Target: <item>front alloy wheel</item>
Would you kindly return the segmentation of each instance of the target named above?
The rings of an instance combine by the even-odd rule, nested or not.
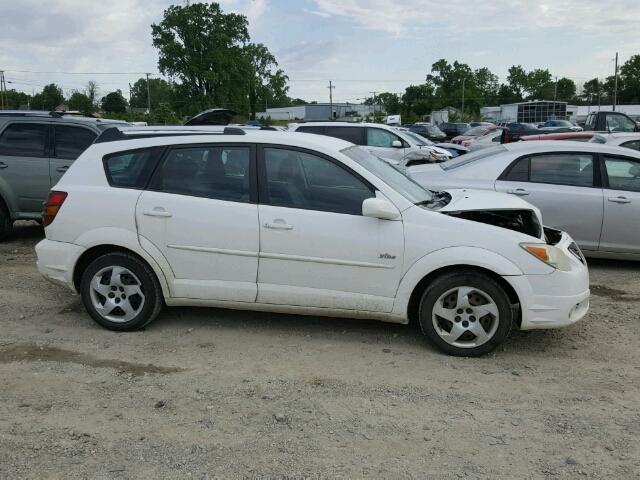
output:
[[[510,332],[513,314],[509,298],[503,287],[491,277],[483,273],[475,271],[457,271],[447,273],[435,279],[426,289],[421,299],[419,315],[422,331],[438,348],[448,354],[462,356],[477,356],[487,353],[503,342]]]

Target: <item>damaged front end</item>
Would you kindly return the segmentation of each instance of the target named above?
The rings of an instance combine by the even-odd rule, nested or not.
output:
[[[533,210],[521,209],[487,209],[485,210],[455,211],[442,212],[450,216],[463,219],[487,224],[511,230],[538,238],[542,238],[543,228],[536,214]]]

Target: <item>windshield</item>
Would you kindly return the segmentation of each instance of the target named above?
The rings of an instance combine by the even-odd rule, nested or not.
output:
[[[341,152],[356,162],[413,203],[417,204],[430,201],[434,198],[432,192],[426,189],[405,175],[385,161],[371,154],[367,151],[357,146],[353,146],[342,150]]]
[[[444,170],[451,170],[494,155],[508,150],[502,145],[495,146],[472,152],[440,164],[441,168]]]
[[[418,146],[429,146],[434,145],[434,143],[418,134],[408,131],[410,132],[401,132],[405,135],[411,138],[412,139],[414,144]]]
[[[464,135],[473,136],[478,136],[482,135],[488,130],[488,126],[477,126],[467,130],[464,134]]]

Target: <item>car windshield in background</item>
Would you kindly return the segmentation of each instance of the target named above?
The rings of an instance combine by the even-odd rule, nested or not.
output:
[[[488,130],[488,126],[477,126],[468,130],[463,134],[465,135],[474,136],[478,136],[482,135]]]
[[[382,180],[396,191],[415,204],[425,202],[431,201],[433,197],[432,192],[426,189],[405,175],[385,161],[373,155],[364,149],[357,146],[353,146],[342,150],[341,152],[354,161]]]
[[[505,151],[507,149],[502,145],[495,146],[469,153],[451,160],[441,163],[440,165],[443,170],[451,170],[476,161],[484,159]]]
[[[413,132],[407,131],[409,132],[401,132],[405,135],[411,138],[417,146],[427,146],[434,145],[434,143],[427,139]]]
[[[546,122],[550,125],[548,126],[565,127],[571,127],[572,125],[569,121],[563,120],[553,120]]]

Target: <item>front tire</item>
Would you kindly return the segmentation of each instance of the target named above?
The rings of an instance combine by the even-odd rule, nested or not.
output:
[[[81,297],[87,311],[96,322],[107,329],[118,331],[131,331],[141,329],[155,318],[159,313],[163,304],[162,292],[158,281],[154,273],[148,265],[136,256],[122,252],[116,252],[103,255],[92,261],[82,274],[80,286]]]
[[[504,341],[512,329],[513,315],[509,298],[504,289],[491,277],[482,273],[469,270],[446,273],[432,281],[424,292],[420,303],[419,318],[422,331],[441,351],[453,356],[480,356],[493,350]]]

